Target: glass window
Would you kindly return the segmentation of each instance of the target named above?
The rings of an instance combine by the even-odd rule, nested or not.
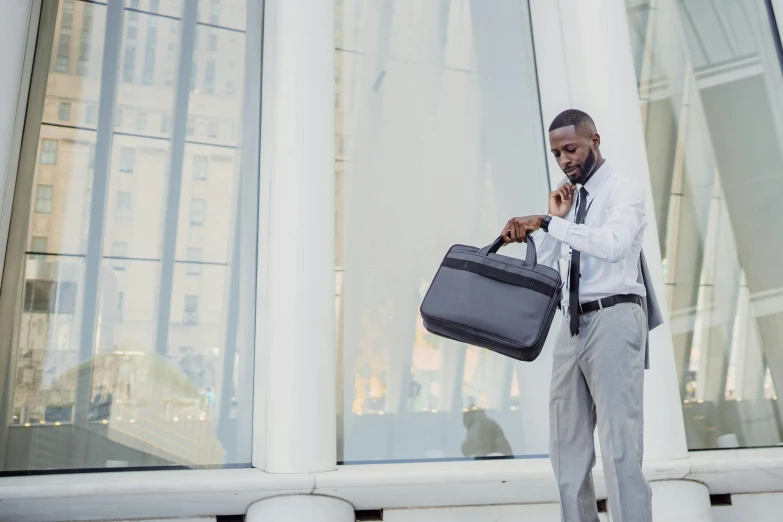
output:
[[[43,165],[56,165],[58,156],[58,141],[51,139],[43,139],[41,143],[41,147],[40,162]]]
[[[136,115],[136,130],[142,132],[146,130],[147,124],[147,113],[144,111],[138,111]]]
[[[184,310],[183,319],[183,324],[190,325],[194,325],[198,324],[198,309],[199,297],[196,295],[186,295],[185,298]]]
[[[70,121],[71,115],[71,102],[60,102],[58,106],[58,119],[61,121]]]
[[[77,64],[77,74],[84,76],[89,75],[89,70],[91,54],[93,15],[93,5],[89,3],[83,3],[82,10],[83,19],[80,39],[79,58]]]
[[[48,313],[51,309],[54,299],[54,282],[47,280],[27,280],[25,283],[25,292],[23,300],[24,312],[41,312]]]
[[[220,19],[221,9],[220,0],[211,0],[210,15],[209,23],[216,25],[220,23]]]
[[[93,125],[97,124],[98,116],[98,109],[97,105],[92,104],[88,104],[86,110],[85,119],[86,123]]]
[[[111,257],[112,255],[111,267],[116,270],[126,270],[126,259],[125,259],[128,255],[128,242],[113,242],[111,246]]]
[[[123,62],[122,77],[124,82],[134,82],[135,66],[135,51],[136,49],[134,41],[126,41]]]
[[[73,23],[73,11],[74,9],[73,0],[64,0],[62,6],[62,10],[60,14],[60,32],[58,42],[56,58],[56,71],[62,73],[67,73],[69,68],[71,36],[71,31]]]
[[[209,35],[209,39],[208,50],[213,52],[218,50],[217,49],[218,43],[218,38],[216,33],[213,33]]]
[[[222,138],[220,145],[185,143],[185,150],[172,151],[167,130],[186,127],[186,120],[204,122],[219,120],[227,125],[255,126],[261,123],[247,117],[242,95],[177,98],[178,69],[183,9],[196,6],[208,14],[211,2],[127,2],[122,27],[107,26],[106,3],[63,0],[43,4],[59,11],[52,35],[38,35],[38,42],[50,42],[50,64],[34,58],[31,90],[50,103],[43,119],[24,128],[24,140],[40,146],[19,164],[28,167],[15,175],[32,177],[29,183],[14,184],[10,240],[4,263],[0,308],[13,312],[0,316],[0,331],[15,338],[15,343],[0,343],[0,367],[14,369],[2,388],[0,430],[1,473],[129,467],[211,467],[249,465],[252,428],[253,343],[239,341],[253,338],[255,310],[248,286],[235,283],[254,279],[258,233],[255,212],[237,212],[242,187],[255,184],[253,171],[239,162],[246,152],[258,155],[258,143],[243,143],[235,136]],[[191,29],[217,33],[221,50],[238,55],[237,93],[261,74],[259,69],[244,76],[245,28],[220,29],[199,25]],[[193,185],[190,160],[197,155],[209,159],[209,175],[222,181],[214,186]],[[102,74],[104,51],[120,57],[117,75]],[[71,123],[90,123],[74,129],[58,120],[60,103],[71,103]],[[169,212],[167,194],[172,186],[180,190],[178,212]],[[207,35],[200,51],[180,58],[206,64]],[[110,112],[117,129],[97,129],[98,117]],[[95,180],[105,181],[108,198],[93,201]],[[116,92],[116,103],[100,106],[103,87]],[[106,33],[122,35],[116,49],[107,49]],[[148,120],[162,114],[173,119],[157,134],[157,121]],[[233,0],[241,6],[239,19],[245,14],[246,0]],[[147,114],[148,125],[140,125],[138,114]],[[175,122],[171,107],[182,107]],[[179,172],[170,172],[171,165],[185,165]],[[101,143],[111,143],[111,149],[100,151]],[[181,357],[179,346],[192,347]],[[161,16],[143,12],[160,8]],[[189,274],[198,265],[198,277]]]
[[[208,161],[207,157],[203,156],[194,156],[193,173],[193,178],[199,180],[205,180],[207,177],[207,167]]]
[[[634,54],[666,290],[688,445],[690,449],[773,446],[783,443],[783,413],[776,389],[783,389],[783,347],[779,338],[783,323],[783,308],[779,305],[783,284],[777,252],[783,247],[779,224],[783,219],[779,187],[783,181],[783,79],[778,52],[781,36],[774,30],[764,2],[726,1],[709,3],[685,1],[627,4],[629,29],[635,46]]]
[[[159,2],[159,0],[150,0],[150,11],[156,13],[158,12],[160,7]]]
[[[205,200],[198,198],[194,198],[191,200],[190,213],[190,226],[203,226],[205,217]]]
[[[45,214],[50,214],[52,209],[53,185],[38,184],[36,188],[35,211],[36,213]]]
[[[187,275],[201,275],[201,267],[202,249],[198,247],[189,247],[187,250],[187,258],[188,262],[187,269]]]
[[[208,125],[208,136],[213,139],[218,137],[218,128],[219,126],[217,121],[210,121]]]
[[[211,60],[206,63],[204,85],[204,89],[206,93],[210,94],[214,94],[215,76],[215,62]]]
[[[117,192],[115,215],[115,219],[120,220],[128,220],[132,219],[132,193],[123,191]]]
[[[120,147],[120,172],[129,173],[133,173],[135,166],[135,156],[136,150],[132,148],[124,147]]]
[[[153,85],[155,76],[155,67],[157,51],[156,47],[157,43],[157,27],[148,27],[145,45],[145,53],[143,75],[142,82],[146,85]]]
[[[437,4],[407,0],[395,2],[395,10],[375,9],[372,16],[342,18],[345,34],[361,28],[367,48],[354,44],[336,49],[336,93],[345,100],[339,133],[344,139],[344,160],[335,162],[337,341],[342,363],[338,437],[338,460],[345,462],[545,455],[548,451],[548,375],[535,365],[520,363],[488,351],[431,335],[423,327],[418,307],[445,253],[452,244],[488,245],[511,216],[545,211],[548,176],[527,2],[475,2],[447,1]],[[388,38],[388,58],[373,46]],[[362,115],[352,113],[353,99],[371,101],[361,104]],[[525,257],[516,244],[505,254]],[[376,242],[379,229],[384,230],[384,242]]]
[[[32,236],[30,244],[30,249],[33,254],[29,257],[32,259],[44,259],[47,257],[44,255],[35,255],[38,254],[46,254],[48,247],[48,238],[39,236]]]

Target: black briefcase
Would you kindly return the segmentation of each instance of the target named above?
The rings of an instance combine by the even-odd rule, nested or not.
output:
[[[559,272],[553,268],[537,264],[536,248],[532,237],[528,236],[526,258],[522,260],[496,254],[504,242],[500,237],[492,244],[481,249],[458,244],[450,248],[432,282],[420,308],[425,328],[433,334],[488,349],[522,361],[531,361],[537,358],[543,347],[560,300],[562,283]]]

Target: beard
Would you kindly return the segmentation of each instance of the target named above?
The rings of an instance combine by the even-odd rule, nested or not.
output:
[[[593,149],[590,150],[584,164],[580,169],[580,174],[578,178],[569,178],[570,182],[575,185],[575,184],[579,184],[583,185],[587,182],[594,172],[597,160]]]

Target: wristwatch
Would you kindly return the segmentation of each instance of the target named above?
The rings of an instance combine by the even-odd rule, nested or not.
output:
[[[552,215],[545,215],[543,219],[540,227],[544,232],[548,232],[549,225],[552,219]]]

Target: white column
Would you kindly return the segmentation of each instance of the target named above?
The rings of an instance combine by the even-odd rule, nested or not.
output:
[[[306,496],[294,495],[288,496],[275,497],[258,502],[250,506],[245,517],[247,522],[351,522],[355,520],[353,507],[348,503],[340,499],[322,496]]]
[[[645,233],[644,248],[654,285],[664,316],[669,317],[665,295],[658,236],[655,224],[647,158],[635,74],[628,32],[625,4],[622,0],[597,0],[593,2],[582,2],[578,0],[559,0],[560,13],[576,23],[563,32],[566,67],[568,72],[572,106],[586,111],[595,118],[602,140],[602,151],[618,172],[639,178],[647,188],[648,226]],[[665,323],[650,334],[650,369],[645,375],[645,457],[650,460],[686,458],[687,451],[679,392],[669,325]]]
[[[653,482],[651,485],[653,492],[652,500],[654,517],[656,521],[700,522],[712,522],[712,509],[708,488],[703,484],[691,481],[663,481],[661,482]]]
[[[33,0],[20,0],[12,2],[3,2],[0,6],[0,32],[3,36],[3,51],[0,55],[0,69],[3,73],[0,77],[0,273],[2,273],[15,180],[22,134],[22,126],[25,114],[29,77],[32,66],[32,52],[34,48],[35,32],[29,32],[31,22],[37,25],[40,3]]]
[[[316,473],[336,469],[336,374],[334,286],[334,0],[267,0],[265,7],[265,28],[262,109],[262,149],[259,266],[259,310],[256,379],[255,431],[264,433],[254,436],[253,465],[272,473]],[[305,497],[292,502],[308,502]]]
[[[595,119],[602,141],[602,151],[617,171],[640,180],[647,188],[648,227],[644,239],[644,248],[654,285],[664,316],[668,317],[660,253],[642,122],[624,0],[596,0],[589,2],[581,0],[531,0],[544,124],[548,124],[562,109],[577,108],[586,111]],[[687,458],[687,449],[670,327],[666,323],[650,333],[650,370],[645,373],[645,460],[650,461]],[[655,483],[654,508],[656,520],[710,520],[709,509],[702,518],[668,517],[666,513],[689,510],[700,513],[704,505],[710,507],[707,487],[694,488],[684,481],[664,484]],[[668,494],[679,487],[690,492],[685,498]],[[549,163],[553,179],[561,179],[556,165]]]

